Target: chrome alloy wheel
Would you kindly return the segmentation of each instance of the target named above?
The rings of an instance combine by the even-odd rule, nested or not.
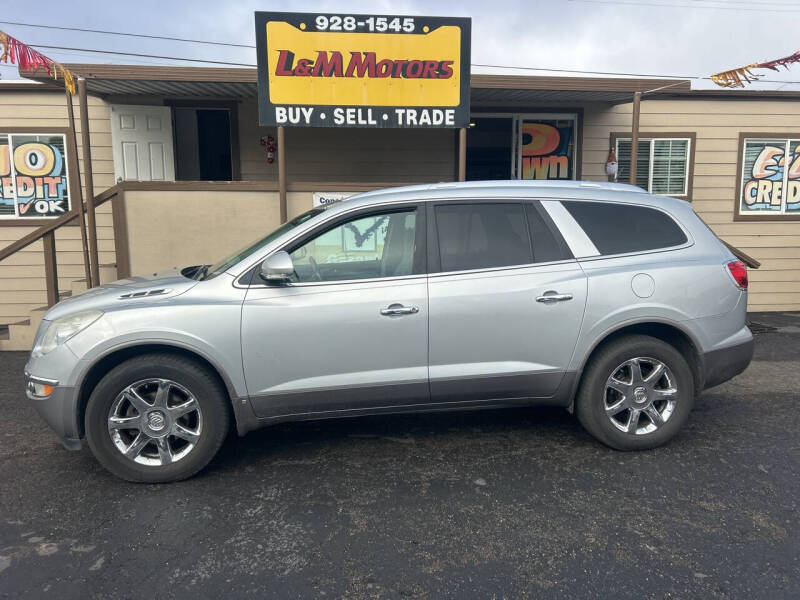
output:
[[[665,364],[657,359],[645,357],[638,357],[629,360],[618,366],[607,379],[604,390],[604,405],[605,413],[613,425],[623,432],[639,435],[651,433],[663,425],[672,416],[676,405],[678,390],[675,376]]]
[[[116,448],[127,458],[137,463],[150,466],[160,466],[177,462],[189,454],[199,441],[202,431],[202,414],[198,402],[189,390],[174,381],[163,379],[146,379],[131,384],[118,395],[111,407],[107,421],[109,434]]]

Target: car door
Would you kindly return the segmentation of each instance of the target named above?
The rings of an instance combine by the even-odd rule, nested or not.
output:
[[[264,284],[256,274],[246,296],[242,314],[242,345],[245,376],[254,411],[259,417],[354,411],[366,408],[426,403],[429,399],[427,374],[428,322],[424,211],[414,204],[353,211],[326,223],[284,249],[291,255],[296,273],[288,284]]]
[[[574,351],[583,316],[587,290],[586,277],[549,217],[537,203],[516,201],[460,201],[433,203],[429,208],[429,375],[432,402],[448,402],[551,397],[556,393],[563,379]]]

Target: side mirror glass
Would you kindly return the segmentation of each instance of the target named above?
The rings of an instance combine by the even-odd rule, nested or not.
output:
[[[292,259],[288,253],[284,251],[279,251],[270,256],[262,263],[260,271],[260,277],[265,281],[274,283],[287,282],[294,273],[294,268]]]

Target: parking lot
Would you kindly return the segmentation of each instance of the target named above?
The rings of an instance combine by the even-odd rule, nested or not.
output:
[[[229,440],[211,466],[190,481],[169,485],[135,485],[119,481],[99,467],[88,450],[65,452],[22,394],[25,353],[0,353],[0,597],[112,598],[172,597],[485,598],[797,598],[800,594],[800,424],[798,380],[800,369],[800,313],[751,316],[757,331],[755,360],[745,374],[700,396],[687,427],[670,446],[643,453],[618,453],[596,443],[568,413],[553,408],[385,417],[281,425]]]

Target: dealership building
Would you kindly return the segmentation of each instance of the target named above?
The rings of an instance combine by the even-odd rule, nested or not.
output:
[[[692,90],[689,81],[627,78],[539,77],[473,74],[469,79],[469,126],[464,128],[290,127],[259,126],[257,69],[74,64],[65,66],[85,80],[87,120],[76,118],[73,131],[63,88],[43,74],[22,73],[29,80],[0,82],[0,166],[3,195],[0,199],[0,349],[27,349],[46,305],[87,287],[84,244],[77,216],[64,223],[64,215],[77,215],[78,198],[93,198],[97,234],[90,230],[89,248],[95,245],[100,282],[174,267],[213,262],[325,199],[387,186],[459,180],[516,179],[575,179],[606,182],[610,149],[617,156],[619,182],[630,178],[631,138],[637,130],[636,183],[651,192],[686,199],[719,236],[761,265],[750,273],[749,309],[756,311],[800,310],[800,91]],[[13,199],[15,175],[17,192],[29,185],[33,202],[24,206]],[[370,119],[369,113],[354,112],[337,118]],[[638,115],[634,115],[634,94],[641,93]],[[60,190],[60,200],[50,202],[51,188]],[[59,168],[65,177],[52,178]],[[52,157],[44,146],[57,149]]]

